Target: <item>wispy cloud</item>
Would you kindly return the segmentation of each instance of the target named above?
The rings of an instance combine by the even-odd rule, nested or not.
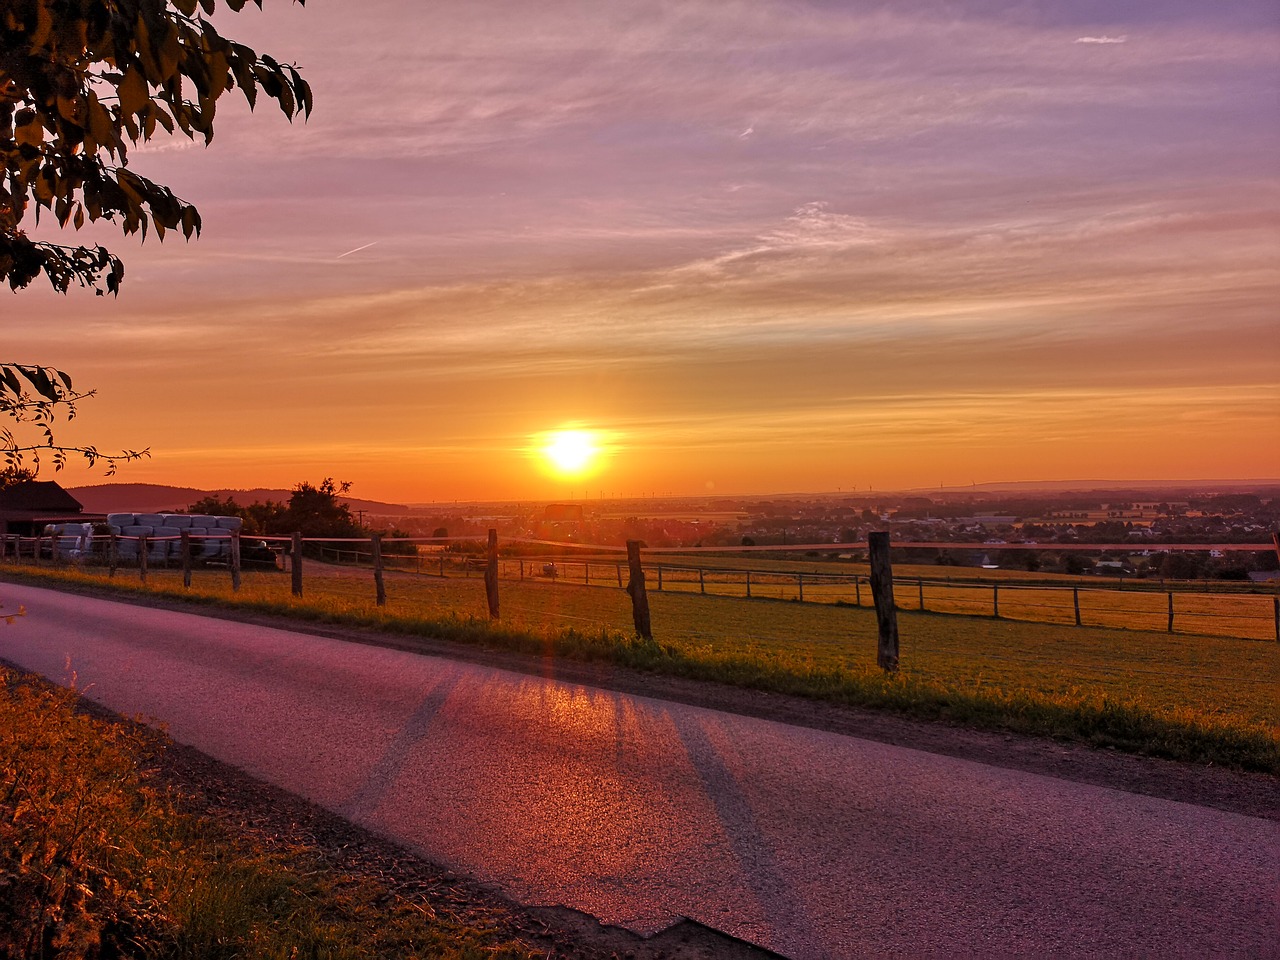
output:
[[[1273,164],[1280,138],[1273,116],[1278,31],[1260,17],[1236,19],[1212,4],[1115,5],[1099,20],[1070,5],[1022,5],[1016,17],[994,3],[794,4],[769,0],[657,0],[653,3],[489,0],[422,7],[407,0],[368,0],[354,19],[339,4],[271,5],[218,27],[302,66],[317,99],[312,121],[290,125],[269,111],[222,108],[212,149],[137,150],[137,167],[201,206],[206,228],[198,244],[133,244],[98,225],[76,241],[109,241],[129,264],[123,296],[90,301],[32,293],[35,322],[8,331],[10,350],[67,366],[102,393],[81,415],[87,425],[135,422],[157,449],[196,434],[191,456],[229,470],[239,447],[341,458],[340,434],[385,460],[543,428],[550,421],[654,411],[636,435],[718,453],[720,468],[750,470],[753,443],[786,443],[825,463],[904,459],[913,444],[958,451],[967,436],[1014,464],[1020,446],[1046,453],[1042,437],[1068,437],[1077,456],[1123,431],[1129,451],[1202,447],[1227,464],[1257,459],[1260,414],[1280,364],[1273,335],[1280,191]],[[191,403],[134,410],[139,382],[159,396],[180,391]]]

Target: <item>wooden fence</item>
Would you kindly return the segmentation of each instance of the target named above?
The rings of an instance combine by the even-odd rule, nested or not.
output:
[[[893,609],[1101,627],[1121,625],[1150,629],[1280,640],[1280,597],[1238,592],[1211,593],[1193,588],[1155,589],[1154,585],[1119,584],[1115,587],[893,576],[881,587],[896,597]],[[500,557],[495,533],[491,533],[485,557],[443,550],[402,552],[407,541],[397,540],[395,553],[382,538],[304,541],[301,535],[254,538],[274,542],[291,577],[293,594],[302,596],[304,585],[303,543],[317,543],[323,560],[372,568],[377,605],[386,604],[385,575],[388,571],[446,578],[475,578],[483,583],[492,617],[499,616],[498,582],[507,580],[633,589],[637,571],[630,559],[582,556]],[[649,590],[762,600],[766,599],[863,607],[874,606],[874,574],[771,571],[672,563],[651,557],[640,572]],[[102,552],[85,558],[61,552],[57,536],[0,538],[0,559],[105,564],[113,577],[122,564],[121,542],[132,541],[131,558],[144,582],[154,562],[155,547],[163,540],[175,540],[179,550],[164,552],[163,566],[176,561],[189,588],[194,562],[193,539],[185,531],[179,538],[103,537]],[[235,590],[240,588],[241,571],[239,531],[228,531],[229,553],[224,562]]]

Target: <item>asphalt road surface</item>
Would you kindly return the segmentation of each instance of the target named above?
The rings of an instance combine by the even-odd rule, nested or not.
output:
[[[0,632],[0,657],[64,683],[71,673],[88,697],[124,714],[140,713],[164,721],[175,739],[316,802],[530,905],[561,904],[646,934],[685,916],[794,958],[1005,956],[1279,957],[1280,823],[810,730],[448,660],[6,583],[0,589],[6,613],[23,604],[28,615]]]

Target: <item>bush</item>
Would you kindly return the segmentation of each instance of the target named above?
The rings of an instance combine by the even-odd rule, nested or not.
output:
[[[0,956],[78,958],[112,955],[129,943],[146,944],[165,924],[166,906],[155,887],[120,883],[122,875],[149,876],[179,852],[166,840],[165,820],[174,814],[168,795],[138,780],[135,756],[147,754],[147,731],[96,723],[72,710],[73,693],[30,686],[6,671],[0,685]]]

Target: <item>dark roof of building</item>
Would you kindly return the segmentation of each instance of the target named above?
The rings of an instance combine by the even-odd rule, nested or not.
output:
[[[56,482],[25,480],[0,489],[0,511],[26,511],[60,513],[80,513],[83,506]]]

